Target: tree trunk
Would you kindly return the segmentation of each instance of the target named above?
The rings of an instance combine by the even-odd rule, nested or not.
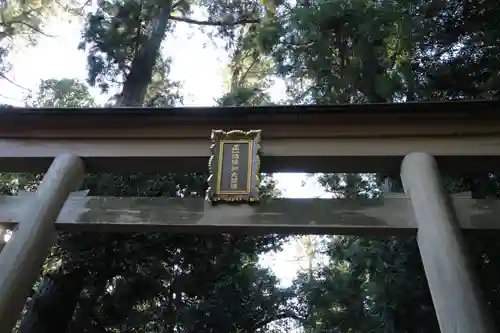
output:
[[[172,0],[168,0],[160,7],[158,15],[152,21],[153,29],[151,35],[142,48],[135,54],[131,64],[130,71],[125,80],[121,94],[116,105],[117,107],[130,106],[134,106],[138,107],[142,106],[149,85],[151,81],[154,66],[157,60],[161,44],[164,38],[172,7]]]
[[[84,271],[80,270],[76,270],[65,274],[58,273],[44,276],[37,291],[30,302],[26,313],[22,318],[18,333],[65,333],[70,322],[84,284],[86,275]]]

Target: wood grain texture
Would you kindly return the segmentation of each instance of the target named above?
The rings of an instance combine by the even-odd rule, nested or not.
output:
[[[404,158],[401,170],[401,175],[406,193],[411,197],[411,201],[418,227],[417,239],[422,259],[439,324],[441,333],[492,333],[497,332],[494,326],[490,310],[480,287],[460,229],[460,206],[456,212],[445,192],[436,162],[432,156],[426,153],[413,153]]]
[[[404,195],[394,195],[388,198],[377,200],[300,199],[286,199],[270,200],[254,206],[242,205],[224,205],[214,206],[202,199],[192,198],[181,199],[151,198],[87,197],[74,195],[67,200],[56,222],[56,229],[65,231],[116,232],[136,232],[157,231],[205,233],[234,232],[255,233],[277,232],[288,233],[347,234],[360,234],[393,235],[409,233],[415,233],[417,227],[409,198]],[[500,224],[497,217],[500,213],[500,201],[470,199],[469,193],[455,195],[453,201],[462,228],[466,230],[500,230]],[[0,221],[11,228],[19,219],[19,214],[29,202],[26,197],[11,197],[1,196],[0,201]]]
[[[261,172],[399,172],[399,166],[404,156],[414,151],[424,151],[436,156],[442,169],[448,171],[496,171],[500,163],[500,136],[423,137],[403,138],[355,138],[287,139],[267,139],[263,131],[261,162]],[[0,138],[0,172],[21,172],[44,171],[54,157],[64,153],[72,153],[83,158],[89,172],[148,171],[173,172],[207,172],[210,153],[209,131],[205,139],[82,139],[78,140],[62,139],[24,139]]]
[[[271,117],[267,116],[257,120],[248,119],[232,120],[195,119],[187,121],[165,120],[154,120],[137,119],[133,121],[114,116],[106,120],[85,120],[75,119],[70,122],[66,120],[55,120],[50,124],[46,124],[23,122],[5,126],[0,125],[0,137],[7,138],[36,139],[90,139],[101,138],[114,139],[197,139],[209,137],[211,130],[221,128],[228,130],[235,128],[257,128],[263,131],[264,139],[284,139],[297,138],[306,139],[329,138],[363,138],[420,137],[468,135],[495,135],[499,133],[500,119],[455,119],[451,118],[437,119],[430,117],[422,119],[386,117],[378,115],[374,117],[366,115],[362,118],[356,117],[351,120],[344,120],[338,117],[323,116],[319,119],[311,119],[306,116],[296,117],[273,122]]]
[[[38,277],[42,266],[48,253],[56,238],[56,231],[54,222],[58,216],[70,192],[75,190],[83,179],[84,169],[81,159],[73,155],[65,154],[56,158],[44,177],[36,193],[30,196],[20,197],[23,203],[15,215],[19,223],[12,236],[0,253],[0,333],[10,333],[15,324],[35,281]]]

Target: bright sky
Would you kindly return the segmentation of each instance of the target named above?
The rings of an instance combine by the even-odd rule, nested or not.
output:
[[[6,81],[0,81],[0,103],[19,105],[23,105],[23,97],[31,90],[36,91],[38,85],[42,79],[76,78],[84,82],[86,78],[86,54],[77,49],[82,27],[81,23],[75,22],[71,23],[59,21],[52,21],[45,27],[45,32],[56,37],[42,37],[36,47],[26,48],[16,48],[9,58],[14,67],[6,76],[24,89],[18,87]],[[214,105],[214,100],[226,92],[223,71],[228,61],[227,53],[221,48],[216,48],[214,44],[195,27],[190,27],[185,24],[179,24],[174,36],[169,36],[164,45],[164,52],[173,58],[171,77],[182,82],[186,106],[209,106]],[[304,174],[276,174],[275,176],[285,197],[296,198],[318,197],[324,194],[319,185]],[[283,252],[276,254],[264,256],[261,261],[263,266],[272,267],[277,276],[281,279],[283,284],[288,284],[296,273],[299,264],[295,259],[298,249],[297,244],[287,244]],[[275,100],[281,99],[285,94],[283,82],[278,82],[270,91]],[[100,96],[98,89],[91,89],[96,100],[102,102],[106,101],[107,97]]]

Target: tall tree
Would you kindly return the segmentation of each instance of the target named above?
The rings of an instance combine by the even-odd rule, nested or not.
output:
[[[249,1],[245,2],[235,1],[202,1],[196,2],[185,0],[175,2],[171,0],[165,1],[146,0],[142,1],[115,1],[105,0],[100,2],[99,7],[96,12],[88,16],[80,48],[88,50],[89,83],[107,89],[112,84],[118,84],[121,90],[117,102],[117,106],[139,106],[143,105],[148,87],[151,82],[154,67],[160,60],[161,44],[167,33],[172,30],[177,22],[214,27],[218,35],[229,38],[228,44],[234,35],[234,28],[243,24],[257,24],[265,14],[265,8],[259,1]],[[201,10],[207,13],[208,17],[205,22],[188,17],[195,9]]]

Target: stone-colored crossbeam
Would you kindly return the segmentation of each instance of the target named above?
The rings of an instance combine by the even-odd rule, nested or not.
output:
[[[415,232],[417,227],[409,198],[403,194],[390,194],[382,199],[373,200],[315,199],[274,199],[254,206],[242,205],[221,205],[213,206],[201,198],[172,199],[168,198],[114,197],[86,197],[86,192],[80,192],[70,195],[56,221],[56,229],[67,231],[107,231],[111,232],[152,231],[206,232],[239,231],[256,233],[269,232],[335,234],[395,234]],[[469,193],[453,194],[453,202],[462,228],[483,230],[500,229],[498,218],[500,211],[500,201],[471,199]],[[0,196],[0,223],[12,228],[19,220],[19,215],[31,199],[29,193],[21,196]]]
[[[326,138],[312,138],[266,139],[262,141],[261,172],[373,172],[388,173],[397,172],[404,156],[413,151],[426,151],[437,157],[441,170],[474,172],[495,170],[500,160],[498,153],[500,134],[498,136],[462,137],[404,137]],[[171,139],[165,138],[125,139],[90,138],[77,140],[71,139],[52,139],[48,138],[36,139],[0,138],[0,172],[44,172],[54,157],[64,153],[73,153],[84,160],[88,172],[111,172],[126,171],[157,172],[206,172],[210,151],[208,142],[209,130],[202,139]]]

